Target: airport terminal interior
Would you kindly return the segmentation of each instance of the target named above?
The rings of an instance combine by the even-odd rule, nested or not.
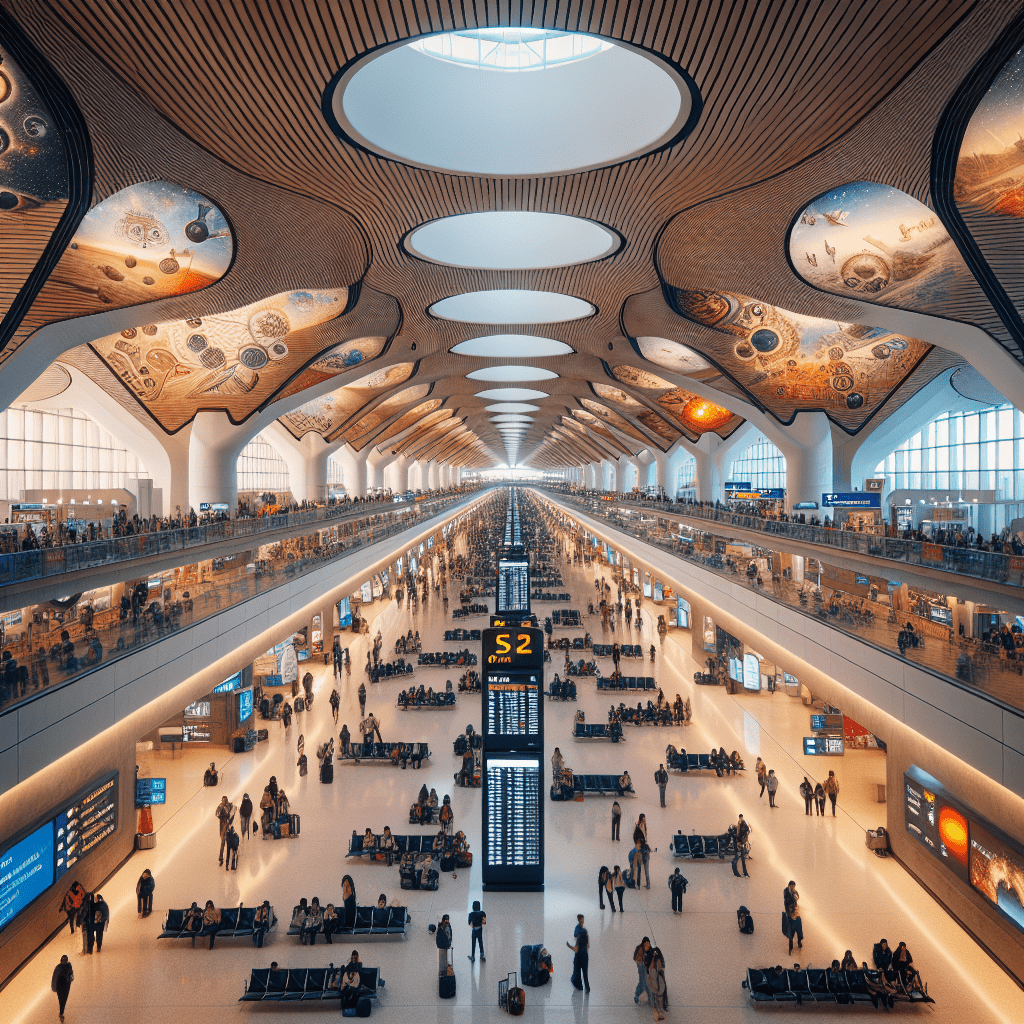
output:
[[[1024,1018],[1024,12],[1011,0],[513,4],[352,3],[348,0],[0,0],[0,1023],[379,1017],[393,1021],[747,1022],[786,1013],[835,1022],[869,1012],[951,1024],[1019,1024]]]

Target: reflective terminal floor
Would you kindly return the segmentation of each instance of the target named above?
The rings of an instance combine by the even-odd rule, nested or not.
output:
[[[593,681],[579,681],[579,703],[546,702],[546,760],[558,745],[570,766],[581,772],[631,772],[638,796],[623,799],[622,842],[610,840],[610,797],[546,806],[546,891],[542,894],[480,893],[481,791],[455,788],[452,740],[471,722],[480,730],[480,698],[463,696],[455,710],[398,711],[398,680],[369,686],[368,708],[380,718],[384,740],[429,740],[433,758],[419,771],[362,763],[337,764],[333,786],[319,783],[314,752],[318,743],[359,722],[357,696],[369,638],[381,627],[387,653],[399,632],[419,628],[425,650],[441,650],[444,628],[486,626],[485,617],[453,622],[432,594],[416,613],[377,601],[370,636],[342,635],[352,654],[353,674],[338,683],[343,703],[337,727],[327,699],[335,682],[330,669],[314,665],[316,699],[310,711],[296,715],[289,731],[272,722],[269,739],[247,755],[197,750],[139,754],[142,773],[168,777],[168,806],[155,809],[158,846],[135,855],[101,889],[113,912],[102,954],[87,956],[66,930],[46,945],[0,994],[0,1021],[11,1024],[51,1021],[58,1011],[48,980],[61,954],[69,953],[76,972],[67,1011],[67,1022],[178,1024],[185,1020],[293,1014],[305,1021],[337,1017],[338,1009],[237,1003],[251,969],[278,961],[282,967],[322,967],[345,962],[353,948],[387,980],[373,1016],[406,1024],[498,1019],[497,985],[518,966],[520,946],[543,941],[554,956],[555,975],[547,987],[526,989],[526,1020],[608,1022],[651,1019],[651,1010],[634,1004],[633,948],[646,934],[666,955],[670,1019],[723,1024],[774,1011],[752,1007],[740,986],[747,966],[827,964],[851,948],[858,961],[868,960],[877,938],[907,942],[936,1002],[934,1006],[897,1007],[893,1014],[953,1024],[1020,1024],[1024,1017],[1023,993],[893,859],[881,860],[864,847],[864,830],[885,823],[874,784],[885,779],[884,754],[853,750],[843,758],[804,758],[800,751],[809,709],[783,693],[730,696],[721,688],[694,687],[689,631],[678,630],[659,645],[647,601],[643,635],[619,626],[615,638],[659,647],[654,672],[667,696],[691,697],[694,723],[684,728],[625,727],[626,743],[575,743],[570,736],[574,712],[582,706],[588,721],[603,721],[612,696],[598,695]],[[422,783],[452,797],[457,826],[467,833],[477,865],[443,877],[436,893],[400,891],[397,868],[345,859],[352,830],[412,832],[407,813]],[[285,935],[292,906],[302,897],[336,901],[345,872],[355,879],[359,904],[375,903],[380,892],[410,908],[412,924],[405,940],[361,939],[303,948]],[[276,775],[302,820],[301,836],[281,841],[243,840],[237,873],[219,867],[215,806],[224,793],[237,805],[247,791],[256,805],[271,773]],[[210,898],[220,907],[271,900],[280,924],[261,951],[244,939],[220,940],[212,952],[183,940],[156,940],[166,910]],[[673,868],[669,838],[676,830],[721,833],[740,812],[752,826],[751,879],[733,878],[729,862],[679,863],[690,882],[682,916],[672,915],[667,879]],[[777,809],[770,811],[750,772],[740,778],[670,777],[667,808],[661,810],[653,775],[669,742],[697,753],[718,746],[740,750],[750,767],[759,753],[781,778]],[[626,891],[624,914],[598,910],[596,880],[600,865],[626,865],[633,825],[639,812],[647,813],[652,848],[652,888]],[[447,911],[453,920],[458,997],[446,1002],[437,996],[436,947],[427,927]],[[834,766],[842,785],[838,817],[806,817],[797,789],[804,773],[814,782]],[[585,913],[591,939],[590,994],[577,993],[569,983],[576,913]],[[780,929],[782,889],[792,877],[800,892],[805,944],[790,957]],[[486,964],[470,964],[467,913],[477,898],[487,913]],[[594,569],[562,570],[575,607],[584,611],[593,591]],[[134,885],[146,866],[157,878],[153,916],[137,917]],[[873,1010],[819,1007],[789,1010],[836,1022]],[[441,687],[458,669],[418,669],[412,679]],[[734,912],[743,903],[754,911],[756,934],[739,935]],[[203,789],[202,772],[212,758],[222,769],[220,788]],[[312,768],[305,778],[298,777],[296,744],[301,732]],[[606,638],[596,617],[585,624],[598,642]],[[650,674],[647,660],[630,674]],[[556,655],[546,677],[562,666]]]

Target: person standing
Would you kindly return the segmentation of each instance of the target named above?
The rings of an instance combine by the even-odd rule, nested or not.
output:
[[[618,900],[619,908],[619,912],[623,912],[623,896],[625,889],[625,880],[619,865],[615,865],[613,871],[611,878],[611,882]]]
[[[137,883],[136,889],[138,905],[138,913],[143,917],[147,917],[152,913],[153,895],[155,888],[155,880],[147,867],[142,873]]]
[[[639,1004],[641,995],[647,994],[647,977],[646,962],[652,947],[649,937],[645,936],[635,949],[633,959],[638,971],[638,981],[634,996],[634,1003]],[[650,1003],[650,997],[648,993],[648,1000]]]
[[[73,969],[67,955],[62,955],[60,961],[56,966],[53,972],[51,982],[51,989],[58,997],[60,1022],[64,1022],[64,1014],[70,990],[70,986],[74,979]]]
[[[358,690],[358,698],[361,718],[365,714],[366,696],[366,690],[365,683],[361,683]]]
[[[237,858],[240,841],[240,836],[230,824],[226,836],[227,857],[225,863],[225,870],[237,870]]]
[[[607,896],[608,902],[613,913],[616,912],[615,901],[616,894],[614,884],[614,875],[613,871],[607,871],[604,886],[604,894]]]
[[[486,962],[483,938],[483,928],[486,924],[486,915],[481,909],[480,901],[474,901],[472,910],[468,916],[468,923],[471,928],[471,953],[468,958],[474,963],[477,944],[479,943],[481,964]]]
[[[806,776],[805,776],[799,788],[800,795],[804,799],[805,807],[805,815],[810,816],[812,813],[812,804],[814,791]]]
[[[814,795],[814,802],[817,809],[818,816],[824,816],[826,795],[822,785],[819,781],[815,786]]]
[[[746,861],[749,850],[747,839],[749,832],[749,827],[742,834],[737,827],[736,844],[736,850],[732,862],[732,869],[733,873],[736,877],[740,877],[740,873],[737,869],[737,862],[741,863],[742,867],[742,877],[750,877],[747,870]],[[745,825],[741,817],[740,825]]]
[[[783,893],[784,901],[784,910],[788,912],[792,908],[797,906],[799,899],[799,894],[796,889],[796,883],[792,879],[788,884]]]
[[[760,791],[759,798],[763,798],[767,783],[768,773],[766,765],[760,757],[758,757],[755,767],[757,775],[757,780],[761,787]]]
[[[339,638],[335,635],[332,648],[333,666],[333,670],[334,678],[338,678],[341,674],[342,668],[343,657]]]
[[[613,801],[611,809],[612,835],[612,841],[620,841],[620,827],[622,812],[618,801]]]
[[[101,952],[104,934],[109,924],[109,908],[100,894],[96,894],[94,899],[92,912],[93,932],[97,953]],[[89,952],[92,953],[92,940],[90,937]]]
[[[253,805],[249,794],[245,793],[239,808],[240,826],[241,834],[247,838],[249,837],[251,816],[253,812]]]
[[[768,790],[770,807],[776,807],[775,798],[779,783],[778,779],[773,770],[769,770],[766,784]]]
[[[665,768],[664,764],[660,764],[659,769],[655,774],[654,778],[659,788],[660,800],[660,806],[665,809],[666,803],[665,799],[668,780],[668,774]]]
[[[791,955],[793,948],[793,941],[795,937],[798,942],[798,947],[802,948],[802,940],[803,936],[802,927],[802,919],[798,911],[797,905],[793,903],[784,914],[783,919],[783,933],[788,936],[789,944],[788,950]]]
[[[80,882],[74,881],[66,893],[57,913],[65,913],[69,923],[71,934],[74,934],[76,921],[86,893]]]
[[[438,953],[438,967],[439,975],[443,976],[447,973],[449,952],[452,945],[452,929],[449,914],[444,914],[436,929],[435,936],[435,942]]]
[[[647,985],[648,997],[655,1021],[665,1020],[665,1007],[667,996],[667,986],[664,971],[664,960],[659,947],[655,947],[650,958],[650,962],[647,972]]]
[[[824,784],[823,789],[829,799],[831,804],[832,816],[836,817],[836,804],[839,791],[839,783],[835,776],[833,771],[830,770]]]
[[[93,918],[93,906],[94,898],[92,893],[85,892],[77,916],[77,921],[82,938],[82,953],[92,953],[94,935]]]
[[[340,696],[337,690],[333,689],[329,699],[335,724],[337,724],[339,715],[340,703]]]
[[[601,866],[599,873],[598,885],[599,899],[599,909],[605,909],[604,898],[604,894],[608,888],[609,870],[607,866]],[[612,902],[612,909],[614,913],[614,901],[610,898],[609,902]]]
[[[219,864],[223,864],[224,860],[224,853],[228,828],[233,816],[233,810],[227,796],[222,796],[221,800],[215,811],[215,815],[219,824],[220,843],[219,858]]]
[[[589,964],[589,934],[585,927],[580,926],[576,939],[576,945],[566,943],[567,947],[574,951],[573,970],[571,982],[576,990],[583,989],[589,993],[590,989],[588,972]]]
[[[676,867],[673,874],[669,876],[668,885],[671,891],[673,913],[682,913],[682,898],[685,892],[688,883],[686,878],[681,874],[680,869]]]
[[[351,735],[346,722],[343,726],[339,737],[341,745],[341,756],[347,758],[351,756]]]

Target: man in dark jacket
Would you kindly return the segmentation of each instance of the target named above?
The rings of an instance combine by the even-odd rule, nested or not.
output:
[[[103,937],[109,923],[109,908],[100,894],[95,894],[92,911],[92,923],[93,929],[88,938],[88,953],[92,952],[93,939],[95,940],[96,952],[101,953]]]
[[[666,807],[666,803],[665,799],[668,780],[668,774],[665,768],[664,764],[660,764],[659,769],[655,774],[654,778],[659,788],[660,798],[660,804],[662,808]]]

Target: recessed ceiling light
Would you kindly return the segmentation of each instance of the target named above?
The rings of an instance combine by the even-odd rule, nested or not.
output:
[[[534,324],[566,322],[590,316],[596,312],[595,306],[585,300],[562,293],[519,289],[495,289],[458,294],[438,301],[429,308],[428,313],[439,318],[471,323],[494,324]]]
[[[467,379],[473,380],[499,382],[548,380],[558,378],[558,374],[552,371],[536,367],[517,365],[498,365],[475,370],[466,375]]]
[[[499,334],[490,336],[474,338],[460,343],[452,348],[451,352],[455,354],[488,358],[506,358],[512,355],[521,358],[540,358],[571,354],[573,350],[568,344],[551,339],[532,335],[512,334]]]
[[[403,242],[404,248],[413,255],[436,263],[478,269],[543,269],[579,264],[603,258],[620,249],[620,236],[592,220],[567,215],[528,211],[489,211],[456,215],[429,222],[414,230]]]
[[[523,388],[499,388],[476,393],[475,397],[490,401],[501,402],[523,402],[551,397],[546,393],[541,391]]]

